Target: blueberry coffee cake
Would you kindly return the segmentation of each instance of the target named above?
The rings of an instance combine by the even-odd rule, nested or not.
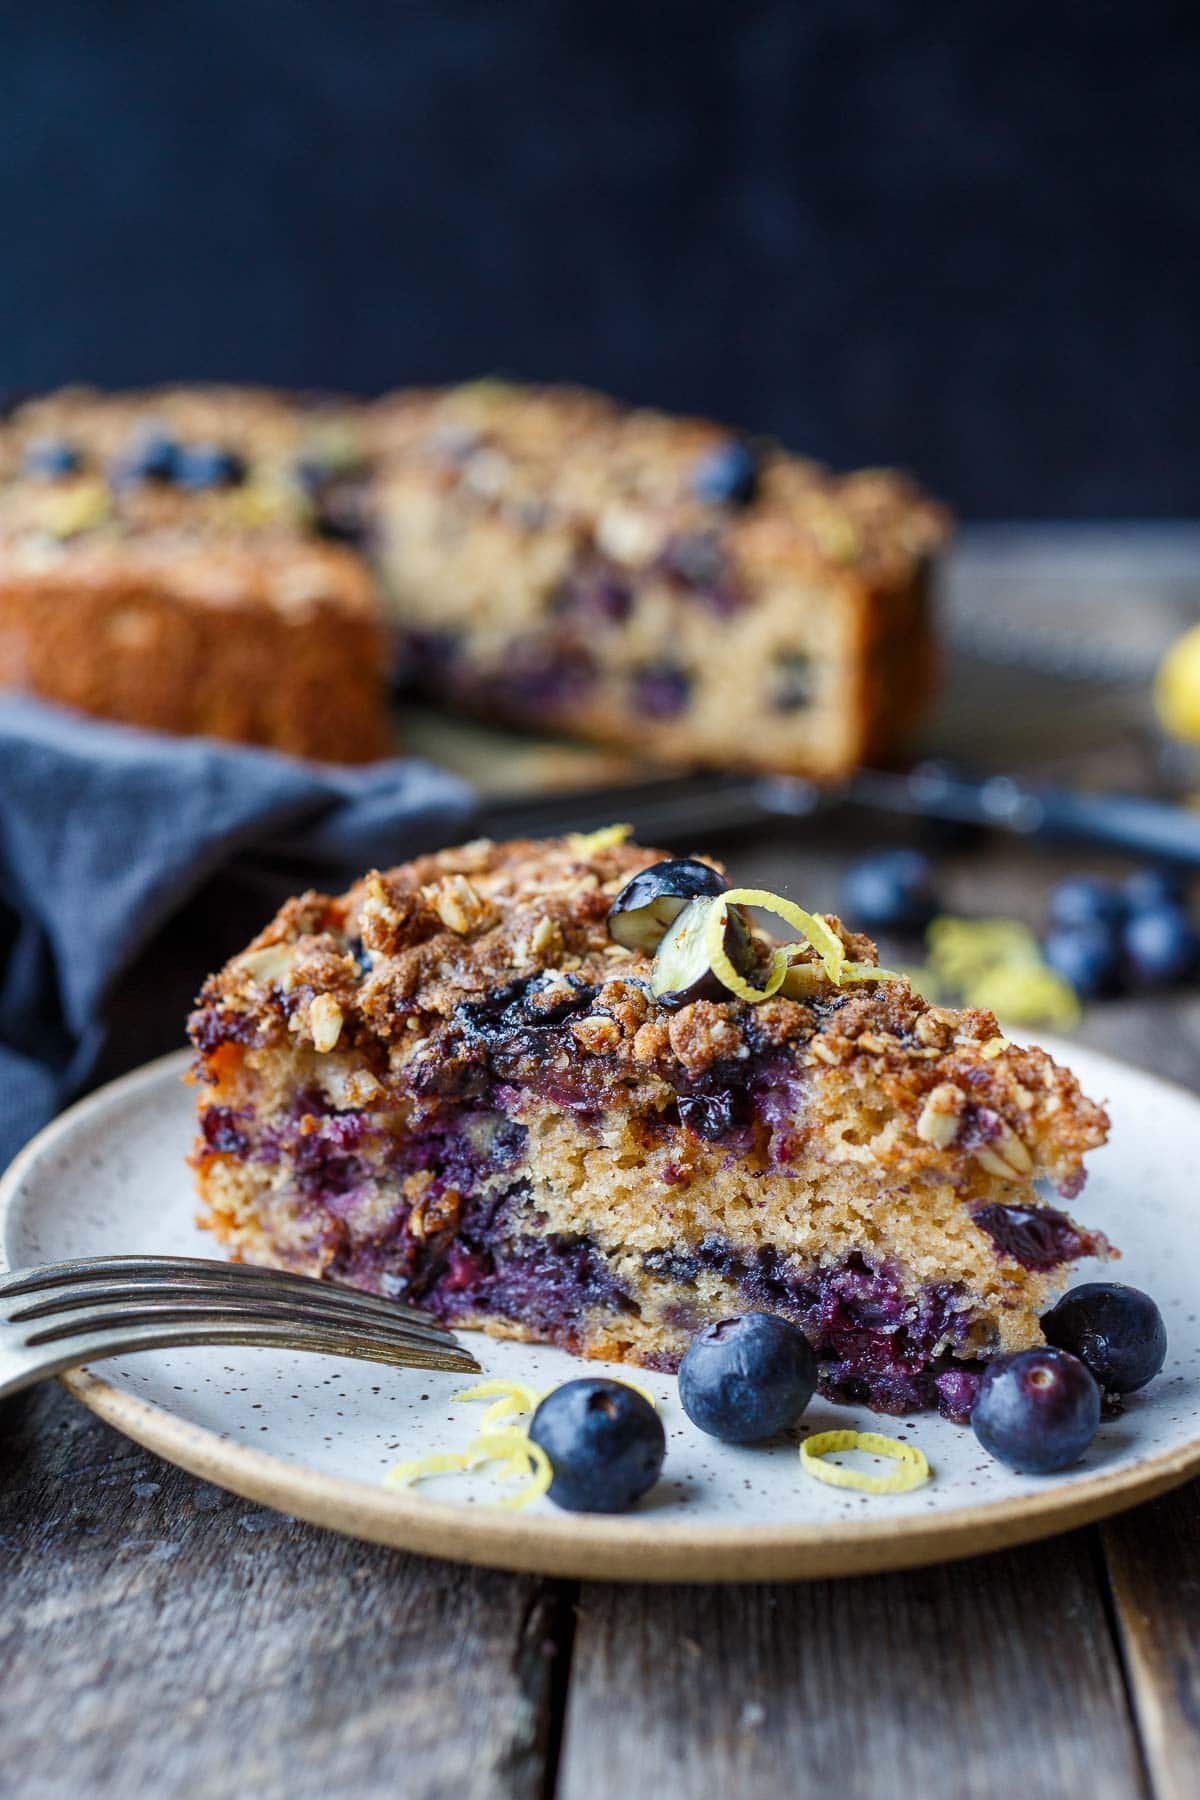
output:
[[[1007,1042],[990,1013],[936,1008],[877,964],[872,943],[775,895],[733,888],[709,860],[667,861],[611,832],[545,842],[475,843],[367,877],[343,896],[302,895],[204,987],[190,1025],[201,1097],[194,1162],[206,1222],[235,1255],[418,1301],[449,1323],[672,1370],[704,1323],[753,1308],[795,1322],[814,1346],[824,1393],[895,1413],[930,1404],[964,1418],[986,1359],[1043,1342],[1039,1321],[1071,1262],[1109,1247],[1038,1191],[1047,1182],[1069,1201],[1084,1185],[1083,1153],[1105,1141],[1107,1118],[1046,1053]],[[762,909],[790,928],[792,941],[777,945],[761,926]]]
[[[593,393],[483,381],[450,390],[402,393],[379,403],[374,414],[376,554],[412,679],[441,698],[518,725],[559,729],[671,763],[747,766],[833,777],[865,759],[884,759],[903,745],[932,688],[929,564],[948,532],[944,513],[898,474],[872,469],[841,477],[768,445],[751,443],[707,422],[627,409]]]
[[[358,526],[358,427],[351,407],[290,399],[264,391],[213,387],[112,395],[74,388],[21,405],[0,428],[0,682],[88,712],[146,727],[248,741],[324,760],[363,761],[386,753],[389,741],[383,698],[386,653],[372,575],[349,543]]]

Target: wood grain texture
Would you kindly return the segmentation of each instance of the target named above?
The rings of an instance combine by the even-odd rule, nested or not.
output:
[[[1128,1675],[1143,1740],[1145,1758],[1160,1800],[1193,1800],[1200,1788],[1200,1484],[1193,1485],[1106,1524],[1102,1533]]]
[[[417,1800],[532,1800],[542,1788],[560,1604],[554,1584],[424,1561],[322,1533],[209,1488],[130,1445],[51,1385],[0,1412],[0,1743],[23,1800],[134,1795],[209,1797],[410,1796]]]
[[[1094,1800],[1128,1800],[1145,1792],[1138,1752],[1085,1533],[1027,1550],[915,1574],[772,1588],[708,1589],[584,1588],[578,1619],[559,1791],[562,1800],[599,1800],[617,1793],[669,1794],[673,1800],[838,1796],[840,1800],[891,1800],[906,1793],[927,1800],[1057,1800],[1086,1793]]]

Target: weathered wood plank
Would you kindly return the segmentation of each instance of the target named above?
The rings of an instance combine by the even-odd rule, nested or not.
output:
[[[560,1800],[596,1800],[622,1792],[671,1794],[672,1800],[717,1800],[837,1794],[847,1800],[890,1800],[907,1793],[929,1800],[1056,1800],[1083,1793],[1095,1800],[1128,1800],[1146,1791],[1087,1533],[1023,1551],[900,1576],[771,1588],[671,1589],[587,1587],[580,1604],[559,1786]]]
[[[1196,1483],[1110,1522],[1102,1530],[1130,1686],[1137,1710],[1146,1759],[1159,1800],[1193,1800],[1200,1786],[1200,1483]]]
[[[126,1443],[52,1386],[0,1413],[0,1737],[5,1755],[0,1784],[30,1800],[82,1793],[95,1800],[147,1792],[163,1797],[383,1795],[430,1800],[537,1796],[542,1790],[560,1597],[552,1584],[409,1558],[314,1530],[208,1487]]]

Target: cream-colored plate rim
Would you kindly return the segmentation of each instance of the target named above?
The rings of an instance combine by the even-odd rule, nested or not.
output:
[[[666,1525],[652,1515],[551,1517],[480,1511],[311,1470],[226,1440],[83,1371],[61,1377],[67,1389],[106,1422],[156,1455],[233,1493],[322,1527],[404,1550],[487,1566],[558,1576],[664,1582],[702,1582],[831,1577],[943,1562],[1026,1542],[1085,1524],[1160,1494],[1200,1473],[1200,1438],[1115,1470],[1030,1495],[904,1518],[763,1527]],[[0,1183],[0,1243],[4,1242],[9,1208],[29,1169],[75,1125],[188,1066],[187,1051],[156,1060],[100,1089],[59,1116],[21,1151]],[[1194,1101],[1188,1091],[1138,1070],[1139,1076]],[[1121,1064],[1089,1052],[1119,1075]]]

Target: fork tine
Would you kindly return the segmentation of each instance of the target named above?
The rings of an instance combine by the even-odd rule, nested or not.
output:
[[[431,1315],[412,1303],[375,1296],[343,1284],[260,1265],[230,1263],[213,1259],[135,1255],[75,1259],[0,1276],[0,1298],[54,1288],[66,1283],[97,1282],[121,1277],[136,1281],[152,1281],[178,1276],[230,1287],[257,1285],[306,1295],[316,1290],[353,1298],[355,1304],[382,1315],[427,1319]]]
[[[109,1357],[146,1350],[203,1345],[254,1346],[314,1352],[388,1364],[452,1372],[478,1372],[480,1364],[453,1338],[446,1349],[434,1350],[425,1344],[307,1329],[292,1324],[215,1319],[207,1324],[140,1324],[93,1330],[54,1344],[39,1345],[38,1378]]]
[[[310,1331],[424,1348],[440,1353],[457,1342],[448,1331],[418,1327],[404,1320],[387,1323],[351,1319],[338,1313],[324,1314],[277,1301],[215,1302],[210,1299],[180,1299],[159,1295],[129,1304],[102,1303],[81,1306],[68,1312],[12,1323],[28,1346],[63,1340],[96,1330],[113,1330],[144,1325],[190,1323],[202,1328],[210,1322],[289,1327],[300,1333]]]
[[[139,1283],[123,1280],[67,1285],[18,1296],[18,1303],[8,1309],[8,1320],[15,1325],[41,1318],[54,1318],[104,1305],[110,1312],[127,1312],[186,1302],[213,1310],[250,1310],[257,1314],[326,1322],[356,1329],[361,1326],[390,1332],[399,1330],[443,1343],[449,1334],[446,1328],[430,1315],[410,1317],[402,1313],[361,1308],[356,1296],[311,1281],[302,1294],[241,1284],[228,1288],[190,1278],[167,1280],[160,1279]],[[8,1297],[0,1292],[0,1303]]]
[[[450,1333],[437,1336],[415,1331],[404,1321],[387,1328],[335,1320],[310,1319],[294,1309],[217,1307],[207,1302],[174,1302],[163,1300],[116,1311],[100,1306],[37,1322],[34,1329],[25,1328],[21,1333],[25,1347],[33,1349],[101,1334],[109,1335],[142,1330],[181,1330],[202,1334],[212,1328],[285,1333],[298,1340],[316,1337],[344,1344],[355,1342],[375,1348],[401,1350],[435,1358],[465,1353]]]

